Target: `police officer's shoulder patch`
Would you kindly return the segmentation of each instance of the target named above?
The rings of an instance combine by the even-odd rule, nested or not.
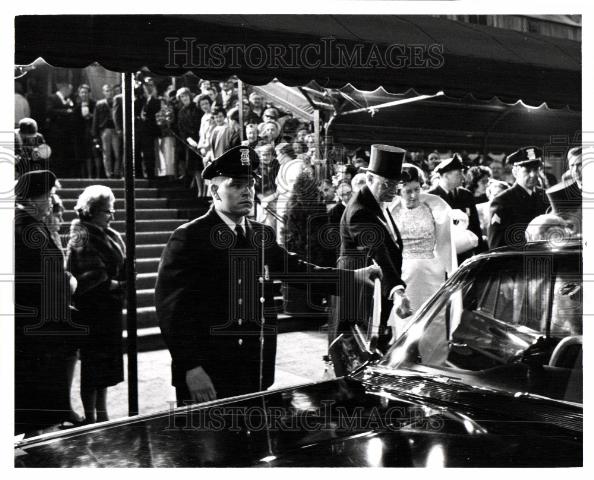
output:
[[[496,223],[501,224],[501,218],[497,215],[499,214],[493,214],[491,219],[491,223],[492,225]]]

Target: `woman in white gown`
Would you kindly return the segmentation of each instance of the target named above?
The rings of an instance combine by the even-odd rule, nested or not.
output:
[[[421,190],[424,180],[423,172],[417,167],[411,164],[404,164],[401,184],[399,188],[399,194],[388,207],[399,229],[403,243],[402,278],[407,285],[406,292],[413,313],[418,311],[425,301],[435,293],[456,268],[456,256],[452,240],[451,209],[446,202],[436,195],[425,193]],[[404,331],[412,317],[402,319],[392,311],[389,321],[395,329],[394,340]]]

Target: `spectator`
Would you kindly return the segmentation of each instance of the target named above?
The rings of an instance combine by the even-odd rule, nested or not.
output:
[[[476,204],[487,202],[486,190],[491,174],[489,167],[479,166],[474,166],[469,168],[466,174],[466,187],[473,195]]]
[[[322,200],[328,210],[335,205],[336,195],[336,188],[333,184],[331,180],[324,179],[320,182],[319,189]]]
[[[212,88],[211,87],[211,83],[210,80],[202,79],[201,79],[198,84],[199,89],[200,91],[200,95],[203,95],[208,94],[208,89]]]
[[[88,334],[84,338],[80,349],[81,357],[81,395],[87,423],[109,420],[106,404],[108,387],[123,381],[122,320],[124,300],[124,274],[125,246],[119,234],[108,226],[114,217],[114,208],[115,198],[110,188],[100,185],[93,185],[86,188],[79,197],[75,208],[78,218],[72,221],[68,246],[68,268],[78,281],[78,286],[74,297],[75,303],[88,330]]]
[[[177,117],[177,126],[180,136],[187,144],[180,148],[177,157],[179,159],[177,167],[177,175],[189,184],[194,175],[198,158],[197,154],[201,119],[204,114],[196,105],[192,100],[192,95],[190,89],[183,87],[176,92],[176,97],[180,105]]]
[[[243,121],[247,123],[252,123],[259,124],[263,122],[263,114],[264,112],[263,99],[262,95],[256,92],[252,92],[249,97],[249,103],[250,107],[249,112],[247,116]]]
[[[307,149],[306,153],[311,158],[309,159],[313,159],[317,158],[317,148],[315,136],[314,134],[308,134],[305,138],[305,142]]]
[[[175,145],[176,141],[173,129],[175,125],[175,110],[168,96],[164,96],[160,98],[161,109],[155,115],[156,122],[160,129],[160,135],[158,139],[159,165],[158,169],[160,177],[167,177],[172,181],[175,177]]]
[[[49,143],[53,146],[52,167],[57,176],[66,178],[76,176],[77,171],[75,157],[73,122],[74,103],[70,97],[73,90],[72,84],[65,82],[59,82],[57,85],[57,91],[48,98],[46,111],[47,117],[47,134]]]
[[[69,365],[71,349],[71,334],[80,334],[72,320],[69,307],[71,291],[74,287],[65,271],[62,251],[44,222],[51,209],[51,195],[55,190],[58,180],[51,171],[41,170],[23,173],[15,185],[16,204],[15,215],[15,331],[15,433],[31,433],[68,420],[71,424],[80,419],[73,418],[70,403]],[[46,301],[51,298],[51,305]]]
[[[222,155],[228,149],[239,144],[239,131],[228,123],[226,120],[226,111],[221,107],[215,106],[212,110],[212,114],[215,124],[210,137],[210,141],[209,150],[205,158],[207,164]]]
[[[434,151],[429,154],[425,162],[424,161],[424,166],[423,168],[428,175],[429,175],[433,172],[435,168],[441,161],[441,160],[440,156],[438,152]]]
[[[246,135],[246,140],[240,143],[243,146],[248,146],[254,148],[256,148],[258,144],[258,127],[256,123],[251,123],[246,125],[245,129]]]
[[[265,143],[276,144],[278,138],[279,138],[281,130],[279,123],[273,120],[269,120],[264,122],[259,125],[259,130],[260,136]]]
[[[353,158],[352,163],[355,167],[359,171],[368,167],[370,158],[366,150],[362,148],[359,148],[355,150]]]
[[[101,142],[103,158],[103,162],[106,178],[121,178],[121,144],[122,138],[116,131],[113,116],[114,101],[113,98],[113,90],[111,85],[105,84],[102,88],[104,99],[97,102],[93,119],[93,137]]]
[[[43,170],[48,168],[49,160],[51,154],[51,150],[45,142],[43,135],[38,133],[37,122],[31,118],[24,118],[19,123],[19,127],[15,132],[15,176],[18,177],[26,172],[34,170]]]
[[[221,90],[220,94],[221,102],[221,106],[227,111],[234,107],[238,100],[238,96],[237,91],[235,87],[235,82],[231,77],[229,79],[220,83]]]
[[[76,156],[82,178],[101,178],[101,160],[94,150],[93,136],[93,122],[96,106],[96,102],[90,98],[90,87],[83,83],[78,89],[74,110],[74,125],[76,140]],[[118,150],[118,156],[120,155]]]
[[[157,140],[162,132],[156,122],[156,115],[161,108],[161,104],[157,96],[157,92],[154,80],[150,77],[146,77],[143,82],[142,86],[144,95],[139,100],[139,105],[140,109],[139,116],[139,143],[144,177],[150,179],[155,178],[155,157]]]
[[[490,162],[489,167],[491,170],[492,178],[495,180],[504,180],[503,177],[504,173],[503,169],[503,165],[501,161],[495,159]]]

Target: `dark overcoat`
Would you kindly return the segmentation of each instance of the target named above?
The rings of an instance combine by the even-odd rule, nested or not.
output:
[[[177,228],[169,240],[161,258],[155,293],[156,310],[161,330],[172,357],[172,384],[185,389],[185,373],[200,365],[212,379],[218,398],[256,391],[269,387],[274,381],[277,325],[277,310],[274,305],[273,279],[303,281],[314,276],[322,282],[327,293],[335,293],[338,282],[352,281],[352,274],[334,269],[318,267],[301,260],[278,245],[272,228],[246,219],[246,245],[239,245],[236,236],[212,207],[207,214]],[[260,334],[263,338],[263,358],[260,359]]]
[[[489,245],[490,249],[506,246],[520,247],[526,244],[525,231],[529,223],[536,217],[545,213],[549,207],[549,202],[543,189],[537,187],[531,195],[522,187],[516,183],[509,189],[502,192],[492,200],[490,209],[491,217],[491,223],[489,227]]]
[[[65,273],[63,253],[53,240],[47,227],[28,213],[22,206],[17,205],[15,216],[15,424],[17,433],[46,427],[66,420],[70,414],[69,389],[67,370],[67,359],[71,352],[70,341],[83,331],[74,325],[69,308],[70,298],[68,279]]]
[[[388,297],[393,288],[399,285],[405,285],[401,278],[402,264],[402,240],[396,224],[391,224],[397,238],[392,237],[387,222],[392,220],[383,214],[380,206],[366,185],[352,197],[342,216],[340,225],[341,247],[338,265],[343,268],[354,269],[369,266],[375,261],[382,269],[382,305],[381,326],[386,327],[392,304]],[[372,311],[373,288],[367,287],[361,287],[357,286],[351,291],[341,291],[338,310],[339,332],[343,330],[347,324],[359,323],[367,327]]]

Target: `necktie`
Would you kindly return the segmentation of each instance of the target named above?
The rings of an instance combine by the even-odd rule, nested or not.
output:
[[[237,236],[236,248],[248,248],[249,246],[243,227],[241,225],[237,224],[235,228],[235,232]]]

